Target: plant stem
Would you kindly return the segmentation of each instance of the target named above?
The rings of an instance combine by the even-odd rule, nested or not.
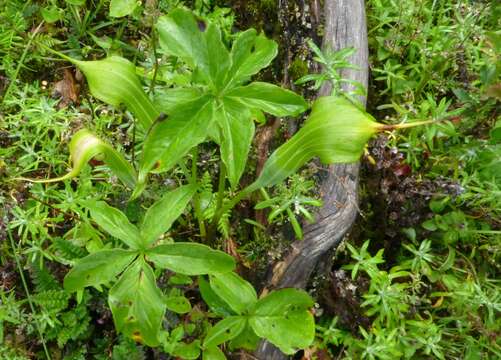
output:
[[[226,168],[223,162],[221,160],[220,165],[220,170],[218,188],[216,204],[216,210],[213,218],[208,230],[207,235],[207,239],[208,243],[213,242],[218,223],[224,213],[221,211],[223,203],[225,190],[226,172]]]
[[[205,223],[201,209],[200,203],[200,199],[198,193],[196,193],[193,198],[193,200],[195,215],[197,217],[199,228],[201,238],[206,238],[207,233]],[[197,183],[197,179],[198,175],[197,172],[198,150],[195,146],[192,152],[192,161],[191,178],[190,183],[195,184]]]
[[[27,43],[22,54],[17,66],[14,74],[12,77],[8,87],[6,90],[2,100],[1,104],[8,98],[15,82],[16,82],[18,76],[21,68],[27,55],[33,41],[35,37],[44,23],[44,21],[42,21],[37,27],[30,35]]]
[[[32,300],[24,274],[23,269],[22,269],[18,255],[17,247],[16,247],[10,230],[7,231],[17,268],[26,294],[29,305],[34,316],[35,314],[35,309]],[[39,335],[47,360],[52,360],[49,352],[42,332],[39,325],[38,320],[34,317],[35,326]]]
[[[398,129],[402,129],[415,127],[423,125],[431,124],[440,122],[441,121],[446,120],[444,119],[442,120],[428,120],[420,121],[409,123],[404,123],[391,125],[385,124],[381,124],[376,128],[380,131],[386,131]]]

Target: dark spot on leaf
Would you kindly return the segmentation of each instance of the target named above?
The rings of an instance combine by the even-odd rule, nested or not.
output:
[[[159,160],[157,161],[156,162],[154,166],[154,168],[159,168],[161,164],[161,161]]]
[[[228,328],[226,331],[227,334],[230,334],[231,332],[230,328],[229,330]]]
[[[201,32],[205,32],[206,28],[206,24],[205,21],[201,20],[197,20],[197,24],[199,29]]]
[[[165,120],[166,118],[167,120],[167,115],[165,113],[161,112],[157,118],[156,120],[157,122],[161,122]]]
[[[86,279],[90,279],[91,277],[90,273],[89,275],[88,273],[86,276]]]
[[[128,303],[129,306],[132,306],[133,304],[133,302],[129,300]]]

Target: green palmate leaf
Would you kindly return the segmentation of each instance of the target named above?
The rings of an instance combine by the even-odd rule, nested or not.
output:
[[[207,74],[209,73],[208,69],[207,50],[204,32],[206,27],[205,23],[201,21],[198,22],[190,11],[178,8],[170,12],[167,16],[163,16],[159,18],[156,27],[159,35],[160,45],[163,50],[170,54],[180,58],[193,68],[198,66]]]
[[[205,35],[207,46],[207,56],[209,67],[209,76],[211,81],[214,86],[214,89],[220,89],[223,87],[231,62],[228,50],[221,39],[221,34],[219,28],[213,24],[209,24]]]
[[[141,228],[141,235],[146,245],[153,243],[161,235],[171,228],[172,224],[183,212],[189,202],[196,191],[196,186],[190,185],[186,185],[165,193],[162,198],[152,205],[146,212]]]
[[[110,5],[110,16],[113,17],[121,17],[129,15],[134,11],[138,4],[137,0],[111,0]]]
[[[159,33],[160,45],[164,51],[180,58],[184,61],[200,75],[204,81],[211,85],[212,89],[218,89],[222,88],[226,78],[227,73],[231,63],[229,53],[221,38],[221,34],[219,28],[213,24],[206,24],[204,20],[196,19],[191,12],[181,9],[175,9],[166,16],[162,17],[158,20],[157,27]]]
[[[64,282],[64,289],[71,292],[83,289],[88,286],[97,286],[114,280],[137,255],[137,252],[118,249],[111,250],[102,250],[87,256],[79,260],[76,264],[65,277]]]
[[[130,223],[126,216],[119,210],[108,205],[102,201],[87,200],[87,201],[82,202],[85,207],[89,209],[92,219],[104,230],[111,235],[123,241],[125,244],[134,249],[138,249],[143,247],[143,241],[137,227]]]
[[[250,79],[250,77],[269,65],[276,56],[278,51],[277,43],[272,40],[267,39],[264,35],[258,35],[255,29],[250,29],[240,33],[233,44],[231,52],[232,65],[227,76],[228,88],[235,84],[244,82]]]
[[[298,115],[307,109],[307,104],[303,98],[291,91],[272,84],[261,82],[254,82],[248,85],[237,87],[226,93],[226,96],[231,98],[249,107],[256,108],[276,116]]]
[[[273,314],[285,314],[290,308],[303,309],[308,309],[314,306],[314,300],[311,298],[309,294],[302,290],[292,288],[288,288],[271,292],[270,294],[258,301],[254,313],[256,316]]]
[[[213,346],[207,348],[203,351],[202,360],[225,360],[227,359],[221,349],[220,350],[217,346]]]
[[[259,343],[260,339],[251,327],[247,321],[247,324],[241,333],[233,339],[231,340],[229,345],[230,349],[243,349],[251,351],[254,351],[257,347]]]
[[[210,328],[204,341],[204,347],[209,347],[216,346],[234,338],[240,334],[246,326],[247,322],[247,318],[240,316],[230,316],[220,321],[214,326]]]
[[[65,175],[57,178],[43,180],[27,179],[23,179],[31,182],[46,183],[62,181],[76,177],[87,162],[96,156],[100,155],[104,156],[104,162],[117,177],[127,186],[131,188],[135,186],[137,176],[133,168],[120,153],[86,129],[81,129],[73,136],[69,146],[70,156],[72,167],[71,171]]]
[[[309,308],[313,306],[314,303],[310,296],[304,291],[295,289],[282,289],[272,293],[257,302],[253,313],[249,320],[251,326],[257,335],[265,338],[278,347],[286,354],[292,354],[301,349],[310,346],[314,339],[315,329],[313,315],[309,312]]]
[[[220,129],[222,136],[220,142],[220,146],[221,158],[226,167],[230,183],[233,189],[237,186],[245,167],[252,140],[254,136],[255,127],[249,111],[230,99],[225,99],[223,106],[220,111],[215,114],[215,117]]]
[[[368,114],[356,107],[347,100],[343,98],[332,96],[319,98],[314,104],[311,115],[306,121],[304,126],[293,137],[274,152],[267,161],[259,178],[249,188],[254,190],[258,188],[277,184],[295,172],[308,161],[314,157],[319,157],[324,164],[354,162],[358,161],[369,138],[378,131],[386,129],[384,125],[378,123]]]
[[[169,269],[175,272],[187,275],[197,275],[228,272],[234,269],[235,265],[234,259],[230,256],[218,250],[214,250],[207,246],[195,243],[172,243],[174,244],[160,245],[148,250],[147,255],[148,260],[154,263],[156,267]]]
[[[137,118],[142,129],[146,130],[160,114],[154,107],[153,104],[145,93],[137,76],[134,64],[124,58],[117,56],[112,56],[105,59],[96,61],[80,61],[66,57],[65,58],[75,64],[85,75],[92,95],[105,102],[112,105],[117,106],[123,103]]]
[[[172,355],[178,358],[186,360],[195,360],[199,358],[200,352],[200,341],[195,339],[192,343],[187,343],[181,342],[177,343],[172,352]]]
[[[207,136],[207,129],[212,121],[213,117],[213,108],[207,96],[202,97],[177,107],[175,114],[155,123],[151,129],[145,140],[143,154],[140,165],[139,176],[139,184],[145,183],[147,173],[153,169],[156,172],[166,171],[170,169],[195,146],[204,141]]]
[[[227,273],[210,275],[210,284],[211,288],[222,300],[228,304],[230,308],[238,314],[242,314],[247,311],[250,307],[256,303],[257,299],[257,295],[252,285],[233,272],[229,272]]]
[[[211,311],[220,316],[226,316],[234,314],[233,310],[229,306],[226,302],[219,297],[212,289],[208,281],[204,277],[200,276],[198,280],[199,289],[203,300],[209,307]]]
[[[181,88],[177,88],[159,89],[155,91],[154,101],[155,107],[162,111],[164,113],[170,115],[175,113],[177,107],[180,106],[182,107],[187,103],[194,101],[201,97],[203,94],[201,90],[197,88],[193,87],[185,87]]]
[[[159,344],[158,335],[163,317],[165,312],[165,305],[163,299],[163,295],[156,284],[154,273],[150,266],[142,259],[138,259],[124,272],[117,283],[110,289],[108,302],[112,312],[115,325],[117,330],[132,338],[136,341],[141,342],[149,346],[156,346]]]
[[[315,326],[313,316],[308,310],[291,310],[284,314],[273,314],[257,316],[252,316],[249,320],[252,328],[258,336],[266,339],[276,346],[286,354],[293,354],[300,349],[303,349],[311,345],[314,339],[315,331]]]

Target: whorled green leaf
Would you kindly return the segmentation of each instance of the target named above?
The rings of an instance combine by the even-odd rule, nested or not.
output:
[[[272,84],[261,82],[254,82],[248,85],[237,87],[226,93],[225,95],[249,107],[258,109],[276,116],[288,116],[297,115],[303,112],[307,109],[307,104],[303,98],[291,91]]]
[[[260,339],[256,334],[248,322],[247,324],[241,333],[230,341],[229,346],[231,350],[236,349],[244,349],[250,351],[254,351],[257,347],[260,341]]]
[[[239,104],[229,99],[225,99],[220,111],[215,114],[215,118],[219,126],[222,135],[220,139],[220,146],[221,158],[227,169],[227,175],[232,188],[236,188],[239,182],[240,178],[244,171],[255,130],[255,126],[250,113],[247,108],[242,108]]]
[[[239,33],[232,46],[231,53],[232,65],[227,76],[227,87],[230,88],[243,82],[249,80],[251,76],[257,73],[262,69],[267,67],[276,56],[278,52],[278,47],[275,41],[268,39],[262,34],[258,35],[255,29],[250,29],[243,32]]]
[[[205,347],[209,347],[216,346],[234,338],[240,334],[246,326],[247,322],[247,318],[240,316],[230,316],[220,321],[209,330],[203,344]]]
[[[117,56],[111,56],[102,60],[92,61],[79,61],[65,56],[65,58],[75,64],[85,74],[92,95],[100,100],[112,105],[117,106],[123,103],[138,118],[138,123],[143,130],[147,130],[152,123],[159,115],[159,111],[156,110],[151,101],[144,91],[140,82],[136,74],[135,66],[131,62],[124,58]]]
[[[171,354],[177,358],[185,360],[195,360],[199,358],[200,352],[200,340],[195,340],[190,343],[178,342],[175,346]]]
[[[134,11],[138,4],[137,0],[111,0],[110,5],[110,16],[113,17],[121,17],[129,15]]]
[[[242,314],[249,310],[257,301],[257,295],[252,285],[233,272],[228,272],[226,273],[210,275],[210,284],[211,288],[223,301],[227,303],[230,308],[238,314]]]
[[[290,355],[301,349],[307,348],[313,343],[315,332],[315,326],[313,316],[308,310],[301,309],[299,310],[290,310],[284,314],[274,314],[255,316],[250,317],[249,321],[252,328],[258,336],[266,339],[277,347],[283,352]]]
[[[185,9],[177,8],[172,11],[167,15],[159,18],[156,26],[159,36],[160,44],[161,48],[169,54],[180,58],[193,68],[198,66],[207,74],[209,73],[208,68],[207,49],[204,32],[206,29],[206,25],[202,20],[197,21],[191,12]]]
[[[177,107],[175,114],[155,123],[152,127],[144,142],[144,148],[140,164],[138,186],[141,187],[145,183],[147,175],[150,171],[161,172],[169,170],[184,156],[190,151],[190,149],[204,141],[207,136],[207,128],[213,120],[213,108],[207,96],[202,97]],[[133,195],[136,196],[140,193],[140,187]]]
[[[108,301],[113,315],[116,329],[134,340],[153,347],[159,345],[158,335],[165,312],[165,305],[163,299],[163,294],[157,286],[154,274],[152,268],[142,259],[138,259],[124,272],[117,283],[110,289]]]
[[[290,308],[301,309],[308,309],[314,306],[314,302],[310,295],[303,290],[292,288],[287,288],[274,291],[258,301],[253,314],[257,316],[275,314],[285,314]]]
[[[274,151],[265,164],[262,172],[258,179],[249,187],[253,189],[274,185],[279,183],[299,169],[303,165],[314,157],[319,157],[323,164],[356,162],[360,157],[367,142],[377,131],[384,130],[385,125],[377,123],[371,116],[358,108],[342,97],[329,96],[319,98],[313,105],[312,112],[305,124],[291,139]]]
[[[222,41],[219,28],[214,24],[205,22],[205,20],[198,19],[189,11],[182,9],[175,9],[165,16],[159,18],[156,26],[159,34],[161,48],[169,54],[176,56],[186,62],[191,68],[195,70],[195,76],[201,77],[213,89],[221,89],[225,82],[226,76],[231,64],[230,56],[228,50]]]
[[[257,335],[266,339],[281,349],[281,351],[287,354],[293,354],[298,350],[310,346],[314,340],[315,328],[313,316],[308,309],[314,305],[314,303],[310,296],[304,291],[296,289],[281,289],[271,293],[257,302],[249,322],[252,328]]]
[[[102,155],[105,163],[116,176],[127,186],[131,188],[135,186],[137,176],[135,170],[131,165],[121,154],[108,144],[97,137],[87,129],[81,129],[73,136],[69,146],[70,158],[72,167],[71,171],[63,176],[55,178],[42,180],[21,178],[31,182],[44,183],[58,182],[76,177],[87,162],[98,155]]]
[[[202,355],[202,360],[225,360],[227,359],[223,352],[220,348],[216,346],[205,348]]]
[[[154,104],[156,108],[166,115],[170,115],[176,112],[176,108],[185,104],[196,100],[203,95],[202,91],[198,88],[192,87],[179,87],[173,88],[159,89],[155,91],[154,100]]]
[[[198,279],[198,284],[201,296],[204,301],[209,307],[211,311],[217,315],[222,316],[227,316],[235,314],[234,312],[225,301],[218,296],[212,289],[208,281],[201,275]]]
[[[136,226],[130,223],[124,213],[117,209],[108,205],[104,201],[87,200],[81,202],[85,207],[90,210],[91,217],[101,228],[111,235],[123,241],[125,244],[134,249],[138,249],[143,247],[143,241],[139,231]]]
[[[222,251],[214,250],[205,245],[194,243],[174,243],[172,244],[160,245],[148,250],[146,254],[148,260],[154,263],[156,267],[168,269],[181,274],[190,275],[198,275],[220,273],[227,273],[234,269],[235,265],[234,259],[230,256]]]
[[[79,260],[75,266],[68,272],[64,279],[64,286],[65,290],[71,292],[83,289],[88,286],[96,286],[113,281],[138,254],[134,251],[130,251],[119,249],[114,249],[110,250],[102,250],[91,254]]]
[[[226,46],[222,41],[221,37],[221,33],[218,27],[215,24],[209,23],[205,35],[207,50],[207,57],[209,69],[209,77],[214,89],[222,89],[225,83],[226,78],[231,62],[229,52]]]
[[[189,202],[196,191],[196,186],[190,185],[185,185],[171,191],[166,192],[161,199],[154,203],[146,212],[141,228],[141,235],[146,245],[150,244],[157,240],[159,236],[169,230],[172,224],[183,212]]]

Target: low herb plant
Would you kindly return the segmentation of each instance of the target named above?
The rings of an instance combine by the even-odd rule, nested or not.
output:
[[[330,96],[316,100],[303,127],[269,157],[259,177],[249,185],[239,189],[255,130],[255,121],[264,121],[265,113],[277,116],[299,115],[309,107],[304,99],[295,93],[265,82],[250,82],[251,77],[270,64],[277,53],[277,44],[251,29],[234,35],[230,47],[223,42],[220,29],[214,24],[200,19],[184,9],[176,9],[158,19],[156,26],[162,53],[180,63],[179,70],[188,81],[184,85],[171,88],[154,85],[155,93],[153,102],[145,92],[134,65],[124,58],[114,55],[103,60],[85,61],[74,59],[47,47],[44,49],[55,53],[77,66],[86,76],[91,94],[114,107],[123,104],[134,114],[141,150],[137,164],[87,129],[81,129],[73,137],[69,146],[72,170],[60,178],[31,181],[48,183],[70,179],[78,175],[92,158],[98,157],[121,182],[132,191],[131,198],[136,200],[147,191],[147,176],[177,169],[185,185],[166,191],[145,213],[138,226],[134,225],[123,212],[100,201],[88,199],[79,200],[78,204],[90,212],[90,219],[106,232],[123,243],[120,247],[100,246],[89,250],[90,254],[78,260],[64,279],[64,289],[81,297],[86,286],[99,288],[114,282],[108,293],[108,301],[117,331],[147,346],[162,346],[165,352],[185,358],[197,358],[202,350],[204,359],[221,359],[225,356],[218,346],[229,341],[231,348],[255,349],[260,338],[267,339],[288,355],[309,346],[314,338],[313,301],[305,291],[294,289],[282,289],[258,298],[253,286],[234,272],[235,262],[229,255],[202,244],[173,240],[165,235],[191,204],[203,241],[214,246],[218,226],[238,202],[257,190],[280,184],[315,156],[325,164],[358,161],[368,139],[377,132],[416,125],[420,123],[391,126],[380,124],[344,97]],[[166,309],[182,314],[191,308],[188,298],[172,288],[167,296],[157,284],[163,269],[181,276],[197,276],[200,294],[212,313],[223,318],[187,344],[181,340],[186,329],[175,328],[168,332],[163,326]],[[209,140],[218,146],[220,158],[218,190],[207,200],[206,178],[199,176],[198,161],[199,145]],[[320,205],[314,200],[300,195],[303,190],[299,189],[293,205],[307,217],[312,217],[303,205]],[[296,235],[301,236],[300,227],[290,207],[290,201],[280,201],[277,213],[285,210],[295,225]],[[275,206],[275,202],[266,200],[257,207]],[[207,208],[213,209],[208,223],[206,214]]]

